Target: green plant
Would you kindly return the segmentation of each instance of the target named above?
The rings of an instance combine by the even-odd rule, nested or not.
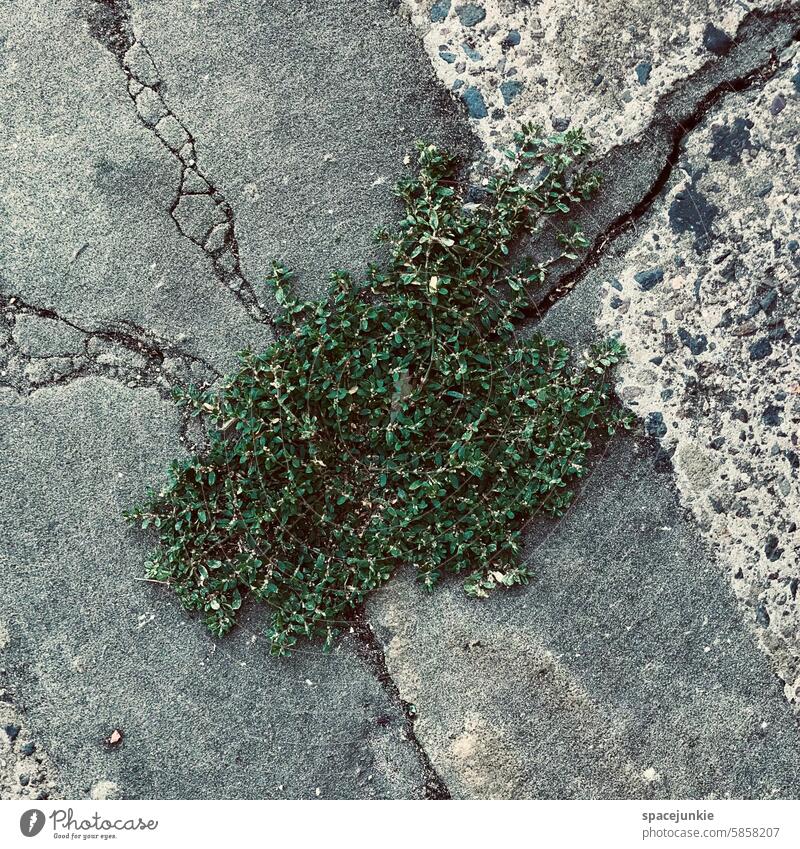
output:
[[[464,205],[456,180],[455,160],[434,146],[419,146],[419,172],[396,186],[406,212],[395,232],[378,234],[389,250],[389,261],[357,282],[341,271],[332,275],[328,298],[305,303],[292,296],[290,272],[276,263],[268,280],[281,307],[278,339],[261,353],[243,352],[238,371],[215,390],[189,390],[180,397],[206,424],[208,445],[201,455],[172,463],[167,485],[132,515],[144,528],[155,526],[161,542],[148,566],[149,577],[170,583],[187,608],[205,611],[210,629],[220,636],[232,627],[245,597],[265,603],[274,610],[269,636],[275,654],[287,653],[300,637],[323,637],[328,648],[348,612],[403,564],[414,564],[423,585],[431,589],[444,572],[464,573],[466,592],[475,596],[528,581],[529,573],[518,557],[525,521],[537,510],[558,517],[573,498],[568,484],[585,473],[590,430],[601,426],[610,432],[625,419],[612,402],[608,372],[624,352],[614,339],[596,346],[578,368],[564,345],[538,335],[516,340],[514,330],[531,290],[542,284],[550,264],[587,244],[578,229],[560,237],[564,252],[543,264],[509,262],[511,243],[524,231],[535,232],[550,215],[570,213],[572,203],[589,197],[600,185],[597,176],[579,167],[589,147],[579,130],[544,138],[527,125],[516,136],[504,167],[485,185],[481,202]]]

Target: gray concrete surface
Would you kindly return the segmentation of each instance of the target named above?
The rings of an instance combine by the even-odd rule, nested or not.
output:
[[[787,494],[775,474],[794,443],[787,428],[775,454],[750,410],[747,463],[758,472],[736,498],[758,509],[733,528],[743,571],[731,590],[725,537],[681,459],[690,448],[703,468],[721,454],[709,454],[705,421],[685,414],[695,399],[716,397],[684,350],[650,363],[663,332],[650,319],[662,313],[670,333],[706,334],[725,358],[742,352],[708,325],[721,305],[764,297],[760,265],[775,279],[786,332],[794,333],[791,253],[781,248],[796,227],[796,76],[789,42],[800,21],[791,3],[716,1],[702,4],[513,2],[288,3],[149,0],[22,0],[0,7],[3,133],[0,137],[0,383],[0,541],[0,798],[176,798],[667,797],[797,797],[800,758],[792,667],[797,630],[788,596],[797,567],[789,536],[796,475],[786,469]],[[615,440],[562,523],[535,525],[527,552],[539,577],[525,590],[470,603],[454,582],[423,598],[405,573],[379,593],[330,657],[312,645],[287,662],[267,658],[257,610],[227,640],[215,641],[161,587],[139,580],[150,540],[126,526],[119,513],[158,481],[169,458],[185,451],[191,433],[169,396],[173,387],[215,379],[233,364],[236,350],[273,338],[260,281],[274,256],[297,268],[306,291],[319,291],[332,267],[359,269],[374,254],[369,237],[396,209],[388,191],[416,137],[438,140],[476,160],[491,156],[516,119],[587,123],[607,171],[606,201],[580,210],[594,246],[583,266],[562,272],[573,294],[552,296],[546,327],[580,346],[610,327],[623,333],[632,353],[619,393],[644,420],[637,435]],[[695,283],[714,276],[722,222],[751,249],[738,278],[693,301]],[[712,421],[765,401],[754,370],[719,378],[727,392]],[[651,289],[632,276],[656,259],[671,267],[683,255],[684,295],[671,270]],[[793,350],[782,336],[768,360],[776,376],[791,379]],[[469,117],[463,95],[468,87],[482,94],[486,116]],[[754,121],[749,143],[736,147],[738,118]],[[748,319],[760,334],[773,313],[769,306]],[[763,552],[767,525],[781,526],[776,545]],[[712,156],[730,138],[732,155]]]
[[[299,274],[304,291],[321,291],[332,269],[341,268],[357,272],[377,257],[371,234],[391,218],[396,207],[389,190],[402,169],[402,159],[420,137],[439,142],[467,156],[478,148],[463,121],[455,121],[456,107],[445,91],[435,84],[413,31],[392,14],[383,0],[354,3],[340,1],[306,4],[252,0],[198,5],[151,0],[133,3],[132,23],[137,37],[147,46],[164,80],[164,99],[188,127],[202,128],[196,143],[198,159],[212,184],[220,189],[236,208],[236,229],[244,276],[256,282],[276,256]]]
[[[29,740],[53,758],[59,778],[20,786],[17,767],[9,768],[1,794],[33,796],[46,791],[74,798],[102,794],[130,797],[417,797],[425,794],[426,767],[408,733],[403,708],[391,698],[350,639],[328,658],[315,647],[284,664],[267,659],[257,617],[231,639],[217,644],[162,589],[139,581],[148,543],[125,526],[119,513],[162,476],[167,460],[180,450],[181,423],[167,395],[171,386],[213,377],[231,365],[237,349],[261,344],[272,335],[218,273],[213,253],[178,225],[174,204],[186,193],[187,165],[140,115],[130,91],[131,46],[144,39],[158,67],[157,93],[196,139],[196,164],[243,213],[236,226],[246,270],[256,289],[273,256],[293,260],[317,291],[335,265],[364,266],[371,230],[386,222],[394,207],[387,188],[398,176],[414,139],[424,135],[462,145],[472,143],[452,104],[437,86],[414,37],[380,2],[365,4],[360,15],[345,14],[346,4],[319,4],[314,16],[289,20],[271,4],[210,5],[201,15],[179,3],[148,4],[144,20],[125,3],[25,3],[2,7],[4,44],[3,223],[3,411],[2,608],[0,618],[9,635],[2,654],[3,685]],[[116,727],[125,734],[119,747],[104,744]],[[26,758],[13,743],[8,760]],[[52,58],[56,41],[65,61]],[[208,89],[210,67],[217,97]]]
[[[143,495],[147,483],[158,480],[170,458],[181,452],[175,408],[152,389],[130,389],[103,378],[90,377],[9,400],[3,409],[2,535],[5,553],[0,567],[4,591],[0,616],[6,634],[1,663],[15,704],[24,712],[30,737],[58,766],[61,793],[68,798],[88,797],[97,782],[112,782],[125,797],[185,798],[404,797],[421,795],[425,780],[413,744],[404,737],[402,717],[346,639],[330,657],[314,645],[284,664],[270,659],[258,615],[253,615],[230,640],[218,642],[196,621],[189,620],[164,588],[138,581],[148,544],[124,522],[120,512]],[[117,747],[105,743],[117,728],[125,735]]]
[[[739,613],[732,591],[673,492],[669,469],[654,468],[654,447],[627,435],[615,440],[582,487],[574,508],[560,523],[541,521],[533,527],[524,556],[536,576],[529,588],[496,594],[482,602],[468,599],[454,580],[429,597],[406,574],[375,597],[369,607],[375,633],[386,647],[388,667],[403,695],[417,710],[416,734],[455,798],[796,798],[800,788],[800,733],[794,716]]]
[[[743,614],[769,656],[791,705],[800,704],[800,612],[797,607],[800,501],[798,426],[800,420],[800,300],[797,289],[800,276],[800,205],[797,176],[800,61],[795,48],[784,52],[781,66],[769,83],[727,96],[686,141],[676,170],[635,239],[613,267],[603,268],[605,294],[600,324],[619,333],[632,353],[620,376],[620,394],[673,457],[678,488],[744,605]],[[637,284],[636,275],[651,268],[661,268],[665,279],[649,289]]]
[[[24,1],[0,6],[0,27],[6,36],[3,51],[3,100],[4,130],[1,141],[3,214],[0,230],[3,258],[1,281],[3,295],[12,295],[93,328],[128,325],[140,326],[224,368],[232,362],[231,351],[267,337],[263,329],[243,316],[237,302],[217,284],[208,260],[175,229],[168,214],[180,173],[157,139],[135,118],[116,59],[90,36],[80,4]],[[54,43],[65,60],[54,58]]]

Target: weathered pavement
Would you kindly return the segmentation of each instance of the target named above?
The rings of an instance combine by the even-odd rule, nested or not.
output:
[[[236,350],[269,339],[272,330],[239,295],[229,239],[220,254],[197,243],[234,208],[240,266],[257,284],[272,257],[287,256],[316,284],[336,264],[364,267],[372,229],[387,221],[394,206],[388,192],[415,137],[430,134],[452,147],[472,143],[455,107],[436,85],[414,36],[377,1],[355,15],[346,2],[318,4],[314,16],[295,17],[255,2],[190,9],[183,4],[27,3],[2,6],[4,96],[2,286],[5,302],[2,429],[2,542],[3,695],[24,716],[23,729],[13,743],[3,731],[3,759],[20,758],[1,793],[178,797],[414,797],[437,792],[399,702],[390,697],[350,638],[328,659],[315,647],[284,664],[269,660],[257,621],[218,645],[158,587],[138,581],[150,542],[128,529],[119,514],[159,480],[170,458],[181,450],[182,423],[168,395],[171,386],[213,377],[233,365]],[[172,122],[151,127],[152,113],[137,114],[127,63],[147,82],[145,60],[129,51],[135,37],[145,40],[162,80],[149,79],[153,91],[195,140],[195,173],[157,134],[181,136]],[[33,769],[38,752],[50,753],[59,770],[55,789]],[[125,733],[117,748],[103,744],[116,727]],[[190,216],[177,210],[186,196],[195,203]],[[20,749],[31,739],[35,754]]]
[[[0,654],[3,720],[13,731],[0,733],[0,796],[98,797],[797,797],[800,789],[800,736],[793,705],[797,700],[797,393],[798,69],[791,43],[800,18],[791,4],[639,4],[634,19],[628,4],[512,3],[401,3],[399,16],[383,2],[290,4],[85,1],[73,4],[27,1],[1,8],[3,43],[2,236],[3,357]],[[415,138],[425,136],[479,157],[470,126],[490,150],[499,146],[513,120],[585,124],[593,134],[607,179],[606,200],[583,211],[594,250],[548,297],[547,329],[583,345],[598,332],[618,331],[632,350],[619,389],[647,431],[612,442],[564,522],[535,526],[527,550],[539,577],[527,590],[475,603],[453,582],[427,598],[403,574],[373,599],[359,624],[329,658],[313,647],[286,662],[268,659],[255,613],[232,637],[216,642],[159,587],[138,581],[148,542],[125,525],[119,514],[154,483],[191,434],[168,396],[171,386],[213,379],[231,365],[236,350],[270,339],[269,311],[257,284],[272,257],[285,258],[312,290],[332,267],[360,268],[371,257],[370,233],[395,212],[388,190]],[[104,743],[115,728],[125,732],[120,745]],[[461,112],[432,72],[464,102]]]

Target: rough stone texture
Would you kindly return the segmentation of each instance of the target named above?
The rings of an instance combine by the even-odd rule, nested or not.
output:
[[[23,719],[13,705],[14,697],[10,690],[0,687],[0,799],[23,799],[27,798],[46,799],[59,792],[55,780],[55,771],[46,753],[39,751],[31,740]],[[0,664],[4,664],[5,654],[12,641],[12,633],[5,621],[0,620]]]
[[[469,110],[475,132],[491,147],[505,143],[521,120],[534,121],[549,131],[583,126],[603,150],[642,136],[652,118],[659,98],[676,87],[700,67],[727,53],[740,22],[752,10],[770,11],[781,4],[771,0],[743,3],[732,0],[649,0],[632,5],[624,0],[541,0],[535,4],[522,0],[485,0],[478,5],[485,13],[481,20],[468,26],[459,10],[461,4],[444,5],[425,0],[401,0],[401,5],[414,22],[435,69],[445,85],[467,101],[466,92],[475,91],[488,107],[481,115]]]
[[[683,145],[678,169],[617,269],[604,302],[601,326],[618,332],[631,351],[630,363],[621,370],[620,393],[640,417],[660,417],[662,449],[672,455],[678,485],[746,607],[746,617],[770,655],[791,704],[800,705],[800,609],[797,605],[800,503],[800,299],[798,293],[800,210],[797,182],[800,102],[793,80],[800,71],[797,54],[785,53],[782,70],[766,85],[726,98]],[[634,282],[637,270],[653,266],[663,269],[663,279],[645,291]],[[777,115],[771,107],[779,97],[785,105]]]
[[[55,770],[46,752],[42,752],[31,739],[23,719],[13,706],[13,695],[6,690],[0,688],[0,799],[33,799],[42,800],[59,797],[61,791],[58,785]],[[7,645],[3,645],[3,634],[8,635],[7,629],[0,624],[0,663]]]
[[[592,341],[596,316],[602,333],[618,332],[630,350],[629,363],[621,370],[620,397],[643,421],[644,433],[662,442],[654,457],[655,469],[674,472],[682,502],[691,508],[703,545],[721,574],[727,574],[744,606],[740,640],[758,639],[791,706],[799,703],[797,520],[800,513],[797,450],[797,282],[798,276],[797,125],[798,75],[795,44],[741,65],[731,58],[741,45],[727,36],[745,16],[743,4],[691,5],[689,41],[681,38],[684,15],[659,15],[657,2],[637,7],[637,21],[619,4],[593,4],[596,28],[606,49],[602,54],[576,23],[587,11],[571,4],[505,4],[488,2],[485,24],[466,36],[453,14],[426,16],[428,4],[409,3],[439,77],[454,88],[456,98],[469,89],[489,105],[480,121],[472,121],[491,156],[503,146],[515,121],[532,120],[558,131],[583,124],[608,167],[606,192],[622,190],[628,213],[586,207],[583,223],[594,241],[592,255],[567,278],[577,289],[544,318],[548,331],[584,346]],[[643,90],[630,93],[605,73],[596,95],[586,93],[584,55],[622,65],[621,48]],[[800,29],[800,12],[789,4],[769,4],[775,14],[749,18],[742,44],[748,52],[782,19],[787,34]],[[538,36],[530,22],[548,11],[550,28],[564,37],[543,44],[526,68],[525,39]],[[519,95],[543,67],[553,75],[558,94],[537,102]],[[451,701],[440,713],[437,697],[447,702],[432,676],[424,677],[423,697],[433,699],[434,726],[457,709]],[[612,40],[606,28],[612,17],[632,33],[652,16],[656,24],[634,41]],[[442,757],[436,730],[428,741],[420,719],[418,733],[448,781],[455,762]],[[465,35],[464,50],[474,64],[442,61],[434,46],[445,51]],[[575,68],[559,68],[557,56],[574,35],[579,40]],[[731,84],[711,88],[701,78],[709,61],[719,66],[709,80],[731,68]],[[658,104],[668,113],[690,115],[666,135]],[[640,527],[634,550],[640,562],[654,542]],[[476,693],[494,691],[490,673],[473,671]],[[699,795],[710,790],[676,782],[665,793]],[[393,654],[390,642],[390,664],[405,673],[403,647]],[[513,107],[506,111],[491,107],[514,88]],[[733,795],[764,793],[745,781]],[[636,155],[654,149],[653,168]],[[703,113],[685,101],[694,89]],[[500,713],[493,734],[507,734]],[[679,36],[659,46],[660,32]],[[781,792],[796,793],[792,782]]]
[[[0,721],[0,796],[131,797],[797,797],[799,768],[797,610],[798,417],[797,60],[785,46],[800,17],[788,2],[627,3],[401,1],[399,17],[384,0],[297,3],[151,0],[23,0],[0,7],[2,86],[0,315]],[[259,284],[274,257],[301,272],[303,289],[319,292],[332,267],[360,270],[375,254],[369,235],[397,211],[388,191],[416,137],[441,141],[472,159],[482,155],[468,126],[494,155],[517,120],[537,120],[550,130],[585,125],[607,172],[606,200],[580,211],[594,247],[543,295],[544,329],[581,347],[609,328],[620,332],[632,355],[621,375],[620,398],[642,418],[638,434],[614,441],[562,523],[535,525],[527,551],[538,577],[531,588],[470,602],[453,581],[424,598],[404,574],[375,597],[330,657],[313,644],[287,662],[268,659],[256,612],[226,641],[214,641],[163,588],[140,579],[148,542],[120,517],[200,435],[169,400],[172,388],[213,381],[233,365],[236,350],[271,340],[270,304]]]

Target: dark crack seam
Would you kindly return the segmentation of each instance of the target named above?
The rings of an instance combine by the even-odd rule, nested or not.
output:
[[[261,323],[273,324],[272,314],[259,302],[254,286],[242,272],[233,208],[198,165],[194,135],[169,107],[159,93],[162,81],[152,56],[144,43],[135,35],[130,18],[131,10],[127,0],[94,0],[87,17],[90,34],[114,55],[127,79],[127,89],[138,119],[162,144],[181,167],[181,175],[175,197],[168,211],[178,231],[202,251],[211,262],[216,277],[237,299],[251,318]],[[191,223],[187,224],[180,212],[181,202],[190,197],[208,197],[212,205],[211,214],[220,216],[198,232],[192,232]],[[175,146],[159,125],[170,118],[185,136],[185,141],[175,140]],[[163,110],[148,121],[146,109],[148,97],[150,110],[160,106]],[[186,188],[188,180],[194,180],[195,188]]]
[[[216,277],[238,300],[252,319],[264,323],[272,323],[272,316],[259,301],[252,283],[245,277],[241,267],[238,242],[235,233],[235,221],[232,208],[223,195],[214,185],[198,164],[195,139],[191,132],[161,98],[165,111],[156,124],[151,125],[142,117],[137,106],[137,97],[144,91],[157,92],[156,87],[146,85],[138,92],[131,91],[130,80],[142,85],[133,70],[123,67],[129,79],[129,94],[140,122],[156,136],[181,166],[180,182],[174,199],[168,211],[178,231],[204,253],[211,261]],[[213,203],[215,212],[221,213],[223,219],[212,224],[202,231],[199,237],[191,232],[182,220],[181,203],[192,197],[208,196]],[[172,118],[186,134],[187,142],[178,150],[174,150],[159,131],[157,126],[166,118]],[[206,184],[208,188],[194,191],[186,187],[188,177],[193,175]],[[137,39],[132,46],[138,47],[153,61],[144,43]],[[217,233],[218,245],[211,242]]]
[[[14,312],[27,313],[43,318],[59,321],[89,337],[94,337],[117,343],[128,349],[160,361],[172,357],[200,364],[216,377],[221,377],[221,373],[213,366],[202,358],[184,351],[172,344],[160,339],[150,332],[128,320],[118,320],[119,324],[133,332],[125,332],[117,327],[103,326],[95,329],[84,327],[62,316],[51,308],[36,306],[26,302],[16,295],[0,295],[0,307]]]
[[[756,84],[765,83],[776,74],[780,66],[778,55],[800,37],[800,21],[795,20],[794,28],[789,38],[769,47],[770,55],[768,60],[738,76],[722,80],[695,102],[689,113],[675,118],[673,127],[663,125],[669,121],[669,116],[660,116],[650,124],[644,133],[645,137],[658,133],[668,138],[660,150],[666,149],[665,162],[633,207],[617,215],[593,238],[591,247],[579,264],[564,271],[551,282],[546,291],[525,310],[525,317],[540,319],[594,268],[598,265],[611,245],[631,226],[636,224],[650,209],[668,183],[678,163],[685,140],[699,125],[707,115],[726,95],[744,91]],[[770,15],[754,12],[746,17],[740,29],[748,37],[737,44],[741,51],[748,49],[759,34],[748,33],[750,29],[767,21],[770,26],[770,35],[784,28],[800,15],[800,8],[793,7],[788,10],[781,10]],[[594,165],[602,173],[614,174],[617,170],[616,163],[630,159],[642,146],[643,142],[637,141],[613,150]],[[685,82],[683,88],[697,84],[697,77],[709,74],[709,68],[705,66],[697,74]],[[727,57],[735,68],[737,55],[732,51]],[[613,194],[614,186],[610,180],[605,191]],[[657,147],[655,157],[661,158]],[[658,163],[653,162],[648,172]]]
[[[360,656],[381,686],[393,705],[403,717],[404,729],[407,738],[415,749],[424,777],[424,797],[430,800],[448,800],[452,798],[448,787],[433,765],[424,747],[418,738],[414,729],[415,715],[413,706],[402,698],[399,687],[389,672],[384,650],[378,638],[373,631],[363,610],[359,609],[353,615],[350,621]]]
[[[115,343],[144,357],[146,363],[141,367],[123,364],[116,366],[100,363],[95,358],[62,374],[51,375],[47,380],[33,384],[25,391],[17,384],[3,380],[0,386],[10,388],[24,395],[31,396],[44,389],[69,385],[83,378],[97,376],[131,388],[144,389],[154,387],[163,398],[172,398],[175,388],[185,385],[183,381],[161,371],[160,368],[167,356],[192,364],[198,364],[207,370],[207,378],[212,375],[217,378],[222,375],[207,362],[153,337],[150,333],[129,322],[124,323],[142,338],[115,329],[88,329],[62,317],[54,310],[29,304],[15,296],[0,295],[0,308],[14,316],[27,314],[60,322],[80,332],[89,340],[94,338]],[[180,437],[183,444],[192,444],[188,434],[193,413],[186,407],[179,404],[180,420]],[[61,358],[57,355],[47,355],[28,358],[32,360],[56,360]]]
[[[114,330],[88,330],[60,316],[53,310],[29,305],[15,296],[10,297],[0,296],[0,306],[6,306],[6,313],[35,315],[41,318],[59,321],[83,333],[87,339],[97,338],[118,343],[127,349],[147,357],[143,368],[124,365],[112,366],[101,364],[95,360],[31,386],[25,391],[17,384],[0,379],[0,388],[9,388],[22,395],[29,397],[42,390],[57,387],[65,387],[84,378],[96,376],[132,389],[155,389],[163,399],[174,400],[174,390],[198,381],[183,381],[157,371],[168,355],[173,358],[200,364],[216,377],[221,377],[221,373],[205,361],[163,343],[144,343],[127,334]],[[178,404],[180,442],[192,451],[198,448],[197,438],[189,436],[194,415],[192,409],[186,405]],[[28,357],[29,360],[60,360],[59,355]],[[137,331],[148,337],[147,332],[137,327]]]

